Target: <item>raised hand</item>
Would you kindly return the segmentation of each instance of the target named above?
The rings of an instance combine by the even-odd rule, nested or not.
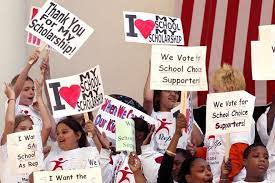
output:
[[[141,171],[141,162],[137,155],[136,154],[131,152],[129,155],[128,163],[130,170],[134,173],[138,172],[136,171]]]

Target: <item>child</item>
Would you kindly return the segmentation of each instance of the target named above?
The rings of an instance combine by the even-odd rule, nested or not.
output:
[[[153,133],[154,128],[150,128],[146,121],[141,118],[133,118],[135,125],[136,154],[140,160],[142,166],[143,172],[147,182],[152,183],[156,182],[157,178],[157,174],[160,164],[163,155],[155,151],[153,151],[150,145],[150,140]],[[113,180],[115,182],[122,182],[128,180],[128,182],[134,182],[135,178],[132,172],[128,163],[128,157],[125,151],[112,157],[111,153],[105,149],[101,149],[101,154],[106,154],[105,157],[111,157],[108,161],[109,165],[105,167],[112,171],[111,175],[114,175]]]
[[[158,90],[154,91],[150,90],[150,68],[147,78],[144,89],[144,100],[143,105],[148,114],[155,118],[159,122],[156,126],[156,131],[152,140],[154,148],[159,152],[164,154],[164,153],[168,146],[175,131],[176,119],[171,111],[176,105],[180,97],[180,92],[176,91],[167,91],[163,90],[163,91]],[[191,140],[194,145],[200,145],[202,141],[203,137],[202,133],[198,125],[194,122],[192,128],[191,136]],[[185,134],[182,136],[178,145],[179,148],[185,149],[187,144],[187,140],[190,135]]]
[[[13,85],[15,94],[16,104],[15,110],[15,114],[22,114],[30,116],[34,124],[34,125],[38,126],[39,129],[42,129],[42,122],[41,115],[39,109],[38,103],[33,103],[34,97],[35,97],[34,88],[34,81],[28,75],[29,72],[32,67],[37,61],[39,58],[39,54],[40,54],[39,50],[35,50],[30,57],[29,56],[28,62],[19,75],[16,76],[12,79],[11,84]],[[55,127],[55,123],[52,117],[50,115],[51,124],[54,128]],[[54,138],[54,130],[51,134],[51,137]]]
[[[7,146],[6,144],[7,140],[7,135],[14,133],[28,130],[32,130],[34,123],[30,117],[22,114],[15,116],[15,92],[10,84],[6,85],[5,93],[8,98],[8,104],[6,112],[5,123],[4,131],[1,140],[0,156],[1,174],[1,183],[18,182],[28,182],[28,174],[18,174],[17,176],[13,176],[13,171],[9,162],[8,163]],[[49,136],[51,129],[51,125],[49,115],[43,102],[42,97],[42,93],[41,84],[35,81],[37,92],[36,98],[39,105],[39,109],[42,117],[43,127],[41,132],[41,136],[43,145],[46,145],[47,140]]]
[[[243,168],[243,159],[242,155],[246,147],[253,143],[254,143],[255,133],[255,122],[253,121],[251,125],[251,129],[247,132],[233,133],[230,134],[230,141],[231,145],[229,155],[232,165],[232,170],[229,176],[229,180],[241,180],[245,175],[245,171]],[[211,167],[214,179],[214,182],[218,182],[220,175],[220,168],[223,161],[223,157],[225,156],[225,135],[217,135],[213,134],[206,137],[204,141],[205,148],[198,148],[196,154],[197,158],[198,157],[206,158]],[[245,90],[245,80],[243,74],[239,70],[232,68],[229,64],[224,64],[221,68],[216,71],[211,81],[214,92],[227,92],[241,90]]]
[[[268,160],[269,156],[267,150],[265,146],[261,144],[253,144],[246,148],[246,149],[243,154],[244,164],[246,171],[246,175],[245,179],[237,182],[238,183],[245,183],[256,182],[267,183],[270,181],[265,180],[265,176],[269,165],[269,161]]]

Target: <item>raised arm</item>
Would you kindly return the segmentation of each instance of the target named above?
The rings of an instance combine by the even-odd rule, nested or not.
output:
[[[152,115],[151,114],[153,110],[153,94],[154,94],[153,90],[150,89],[151,68],[151,61],[149,64],[149,69],[147,77],[144,88],[143,97],[143,106],[146,111],[148,115]]]
[[[137,155],[133,153],[130,153],[129,157],[128,162],[129,167],[133,173],[134,177],[136,183],[146,183],[146,180],[143,174],[141,167],[141,162]]]
[[[5,93],[8,99],[8,104],[6,112],[5,121],[5,125],[3,135],[2,133],[1,145],[4,145],[6,143],[7,139],[7,135],[12,133],[14,132],[15,114],[15,93],[11,84],[6,84],[5,82]]]
[[[41,136],[43,145],[44,147],[47,143],[48,138],[50,134],[52,127],[51,122],[50,115],[48,111],[46,106],[45,105],[43,100],[42,93],[43,81],[40,82],[36,80],[35,79],[36,96],[36,100],[37,100],[40,113],[43,125],[41,133]]]
[[[176,155],[176,150],[179,139],[182,135],[182,129],[185,128],[186,128],[186,119],[184,115],[180,113],[179,113],[176,120],[176,129],[174,134],[167,149],[160,167],[158,174],[158,178],[157,182],[160,183],[165,183],[169,182],[173,180],[172,175],[173,164],[174,158]]]
[[[49,52],[48,50],[44,56],[43,55],[43,60],[40,66],[40,69],[42,74],[44,78],[44,90],[47,102],[48,107],[51,113],[52,113],[52,110],[50,100],[49,94],[46,86],[46,80],[51,79],[50,67],[49,62]]]
[[[29,72],[32,66],[36,63],[39,58],[39,55],[40,53],[38,49],[36,49],[31,55],[28,60],[28,62],[20,73],[15,83],[14,84],[15,99],[16,98],[19,96],[22,89],[24,85],[24,81],[25,82]]]

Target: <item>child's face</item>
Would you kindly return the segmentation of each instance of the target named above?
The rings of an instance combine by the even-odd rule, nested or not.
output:
[[[190,175],[186,175],[188,183],[212,183],[213,177],[210,166],[208,164],[205,160],[201,159],[197,159],[193,162],[193,166],[192,166],[190,171]]]
[[[173,91],[166,90],[162,91],[161,90],[160,97],[160,111],[170,111],[174,106],[175,108],[175,105],[179,98],[179,93],[177,91]]]
[[[80,138],[80,134],[76,133],[68,126],[63,123],[62,123],[57,126],[56,134],[57,136],[57,141],[60,148],[65,151],[74,149],[78,148],[78,141]]]
[[[32,105],[35,94],[34,89],[34,83],[31,81],[30,80],[26,80],[24,83],[23,88],[20,94],[20,99],[19,104],[22,105],[23,105],[27,106]]]
[[[26,119],[26,120],[21,121],[17,127],[15,128],[14,132],[19,132],[23,131],[32,130],[33,128],[33,123],[30,119]]]
[[[256,146],[258,147],[254,147],[248,155],[247,159],[245,161],[245,165],[247,172],[251,175],[253,175],[259,177],[263,177],[265,174],[268,168],[269,164],[268,158],[269,156],[266,148],[261,146]]]

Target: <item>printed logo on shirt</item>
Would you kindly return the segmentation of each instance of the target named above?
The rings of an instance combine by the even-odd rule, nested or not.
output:
[[[207,148],[208,152],[210,150],[216,149],[217,147],[222,145],[222,143],[220,139],[215,139],[217,138],[213,135],[212,135],[208,137],[208,141]]]
[[[162,120],[157,119],[160,123],[160,125],[156,131],[157,134],[160,130],[165,129],[166,129],[169,134],[169,128],[165,125],[173,124],[171,123],[166,122],[166,119],[162,119]]]
[[[162,160],[163,160],[163,156],[158,156],[160,157],[155,158],[155,162],[159,164],[161,164]]]
[[[120,173],[122,173],[122,177],[121,178],[118,182],[119,183],[123,183],[121,182],[126,181],[130,183],[130,180],[127,176],[130,174],[134,174],[130,171],[126,171],[130,169],[127,167],[125,167],[124,170],[120,170],[118,173],[122,172]]]
[[[69,160],[67,160],[63,161],[63,158],[58,158],[60,159],[51,161],[51,162],[55,163],[54,168],[51,170],[54,171],[58,169],[64,170],[63,169],[62,164],[66,162],[67,161]]]

